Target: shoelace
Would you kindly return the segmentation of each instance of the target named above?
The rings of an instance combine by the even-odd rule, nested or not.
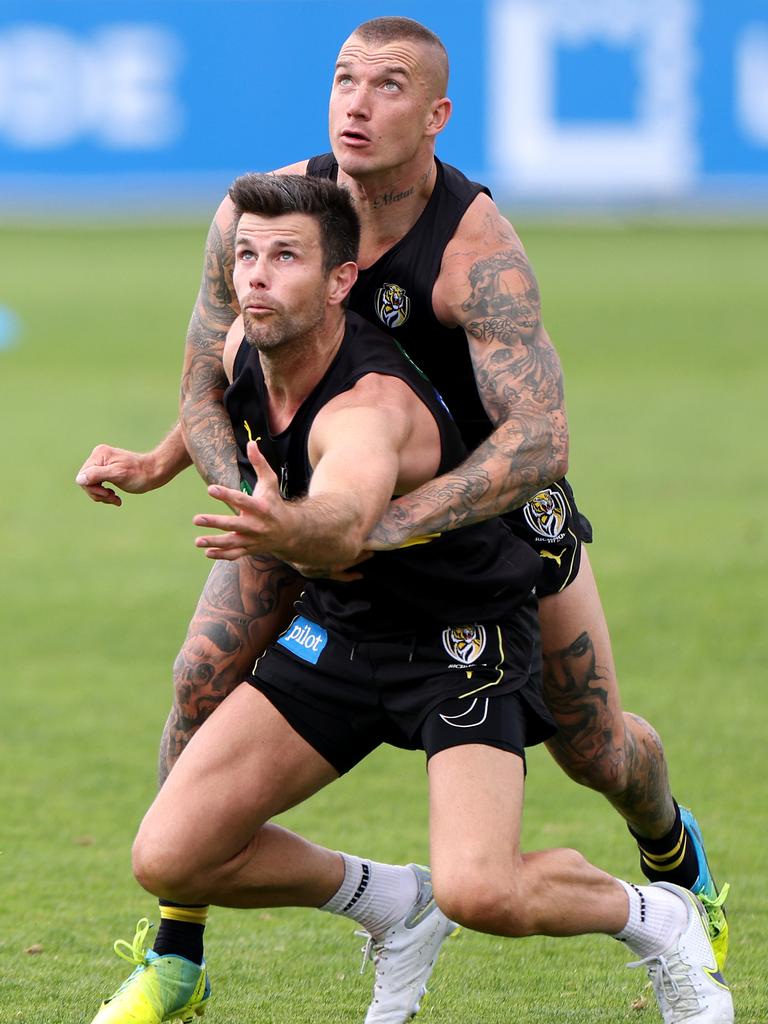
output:
[[[626,964],[627,968],[647,967],[655,992],[679,1013],[692,1014],[697,1012],[700,1008],[699,1000],[693,987],[687,978],[687,968],[678,957],[676,962],[662,955],[654,955]]]
[[[140,965],[146,963],[146,938],[149,931],[153,926],[146,917],[138,921],[135,935],[132,944],[120,939],[115,941],[113,947],[116,954],[122,959],[135,965]]]
[[[376,944],[372,935],[365,931],[355,931],[355,935],[365,939],[366,941],[363,947],[361,947],[362,957],[362,961],[359,973],[363,975],[366,969],[368,962],[375,962]]]
[[[730,883],[724,883],[717,897],[711,897],[703,893],[697,893],[696,897],[708,913],[711,909],[722,908],[728,895],[730,887]]]

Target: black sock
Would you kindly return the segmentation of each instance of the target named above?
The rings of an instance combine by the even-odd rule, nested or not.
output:
[[[177,955],[185,958],[196,964],[202,964],[204,956],[203,938],[207,908],[203,906],[184,906],[160,900],[161,919],[153,947],[153,951],[159,955]],[[198,920],[190,920],[191,916]]]
[[[659,838],[651,839],[640,836],[631,829],[630,831],[637,843],[640,851],[640,866],[643,873],[651,882],[660,881],[667,881],[689,889],[697,882],[699,872],[698,861],[694,845],[688,836],[682,822],[679,807],[675,801],[676,814],[674,824],[666,834]]]

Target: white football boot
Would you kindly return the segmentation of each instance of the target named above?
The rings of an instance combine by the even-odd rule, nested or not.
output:
[[[372,1001],[365,1018],[365,1024],[404,1024],[412,1019],[418,1011],[443,941],[459,928],[445,916],[433,900],[430,869],[413,864],[407,866],[416,874],[418,889],[416,900],[405,916],[377,940],[364,932],[368,940],[364,948],[363,969],[370,958],[375,964],[375,977]]]
[[[734,1013],[731,995],[725,980],[720,972],[710,938],[706,911],[693,893],[679,886],[664,882],[655,882],[654,887],[666,889],[685,902],[688,913],[687,925],[673,945],[664,952],[627,965],[629,967],[646,967],[655,993],[664,1024],[733,1024]]]

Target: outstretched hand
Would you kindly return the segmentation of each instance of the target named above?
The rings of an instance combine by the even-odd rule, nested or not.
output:
[[[241,557],[270,553],[282,558],[282,549],[292,537],[293,518],[290,503],[282,498],[277,477],[255,442],[250,441],[247,448],[248,458],[255,471],[257,479],[252,495],[219,485],[209,485],[208,492],[210,496],[229,506],[236,513],[228,515],[200,514],[194,517],[193,522],[196,526],[224,531],[222,535],[205,535],[197,538],[195,543],[198,548],[205,549],[206,556],[213,559],[235,560]]]
[[[108,482],[128,493],[143,493],[155,487],[153,462],[151,454],[138,453],[102,444],[96,446],[77,474],[75,481],[93,501],[121,506],[123,500],[112,488],[104,485]]]
[[[305,576],[311,578],[328,578],[341,582],[350,582],[363,577],[353,567],[371,557],[371,553],[362,551],[352,566],[313,566],[297,563],[291,555],[300,529],[296,507],[281,496],[277,477],[255,442],[248,442],[247,454],[258,478],[252,495],[218,485],[208,487],[208,494],[235,510],[233,515],[198,514],[193,518],[194,525],[224,531],[221,535],[206,535],[196,538],[195,545],[205,550],[206,557],[217,560],[231,560],[268,553],[284,560]]]

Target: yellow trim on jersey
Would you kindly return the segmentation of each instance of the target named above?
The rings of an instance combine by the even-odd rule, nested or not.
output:
[[[403,544],[399,545],[399,549],[405,548],[411,546],[427,544],[441,536],[441,532],[436,532],[414,537],[404,542]]]

